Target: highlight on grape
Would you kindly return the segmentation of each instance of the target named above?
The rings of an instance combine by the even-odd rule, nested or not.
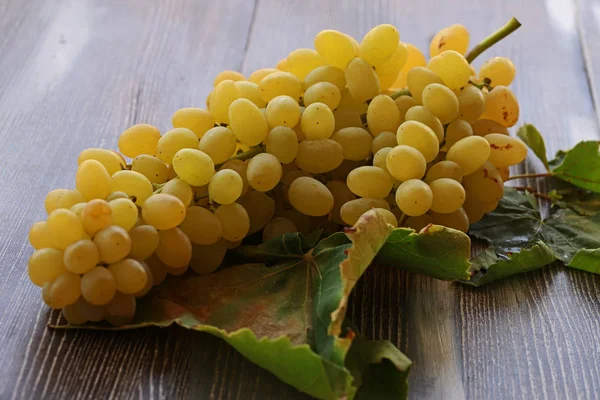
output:
[[[519,118],[519,104],[509,86],[515,76],[515,67],[507,57],[492,57],[476,72],[469,62],[482,51],[466,56],[470,34],[462,24],[444,28],[431,40],[429,61],[417,47],[401,41],[396,27],[386,24],[374,27],[359,41],[335,29],[322,31],[314,39],[314,49],[296,49],[274,67],[256,70],[247,78],[237,71],[221,71],[203,107],[182,108],[173,113],[170,130],[163,132],[149,124],[136,124],[123,132],[118,141],[118,151],[90,147],[79,154],[74,188],[52,190],[44,200],[48,219],[33,224],[28,237],[35,250],[28,262],[28,277],[41,289],[43,301],[51,308],[60,309],[70,324],[105,321],[117,326],[129,323],[135,315],[136,301],[170,275],[182,275],[190,268],[197,274],[212,274],[222,263],[228,250],[237,248],[247,236],[264,242],[293,231],[308,234],[318,228],[330,233],[355,223],[363,213],[376,208],[390,225],[420,229],[434,223],[465,232],[498,204],[503,195],[503,182],[509,178],[509,167],[526,159],[527,147],[507,131]]]

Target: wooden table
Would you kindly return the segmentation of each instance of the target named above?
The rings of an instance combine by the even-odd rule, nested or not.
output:
[[[477,60],[477,65],[492,55],[505,55],[515,62],[518,72],[513,88],[521,102],[521,122],[534,122],[546,137],[550,154],[584,139],[599,139],[598,95],[600,88],[600,3],[596,0],[448,0],[444,1],[258,0],[52,0],[0,0],[0,180],[2,187],[0,202],[0,398],[150,398],[273,399],[305,397],[247,361],[217,338],[179,328],[141,330],[117,333],[48,331],[46,324],[55,316],[41,303],[40,290],[28,281],[25,264],[32,251],[26,240],[30,224],[45,217],[42,199],[52,188],[73,186],[77,154],[86,147],[116,148],[117,136],[131,124],[147,122],[167,131],[173,111],[183,106],[202,106],[216,74],[223,69],[235,69],[247,74],[258,68],[272,66],[294,48],[310,47],[316,32],[332,27],[360,37],[372,26],[389,21],[401,30],[402,39],[426,49],[434,31],[458,21],[468,26],[474,44],[515,14],[525,26]],[[600,398],[600,277],[555,266],[478,289],[450,284],[388,268],[372,267],[358,286],[348,314],[370,339],[388,338],[412,359],[411,398],[515,399]],[[530,161],[526,170],[539,168],[538,161]]]

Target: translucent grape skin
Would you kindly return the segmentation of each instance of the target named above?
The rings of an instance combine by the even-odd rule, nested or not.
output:
[[[347,202],[340,208],[340,215],[345,224],[351,226],[355,225],[361,215],[374,208],[382,208],[387,210],[391,209],[387,201],[383,199],[369,198],[359,198]]]
[[[463,206],[466,196],[465,191],[461,184],[455,180],[448,178],[440,178],[428,183],[433,195],[433,201],[431,205],[431,210],[438,213],[446,213],[446,214],[454,212]]]
[[[275,218],[268,222],[263,231],[262,236],[262,241],[264,242],[281,237],[285,234],[297,232],[298,230],[295,224],[291,221],[285,218],[278,217],[280,218]]]
[[[72,304],[76,303],[81,295],[81,279],[79,275],[69,272],[67,272],[62,274],[50,283],[46,284],[50,286],[44,288],[46,292],[46,303],[56,310]]]
[[[232,169],[238,173],[242,179],[243,183],[242,195],[246,194],[248,190],[249,186],[246,175],[248,163],[247,161],[237,160],[238,159],[233,159],[228,161],[220,167],[220,170],[228,169]]]
[[[303,89],[301,80],[293,74],[288,72],[280,71],[265,76],[259,83],[259,89],[261,97],[267,103],[277,96],[284,95],[291,96],[294,100],[298,101],[302,93]]]
[[[396,135],[391,132],[383,132],[372,140],[372,154],[376,154],[380,150],[385,147],[389,147],[394,148],[397,144]]]
[[[235,152],[237,142],[234,134],[229,128],[218,126],[208,130],[201,138],[199,144],[199,149],[210,157],[215,164],[223,163],[229,159]]]
[[[166,164],[157,157],[148,155],[141,155],[132,160],[131,170],[142,174],[152,183],[160,184],[166,182],[168,179],[168,168]]]
[[[330,180],[326,185],[326,186],[333,196],[334,202],[333,208],[331,212],[331,216],[332,220],[341,225],[346,224],[341,218],[340,211],[342,206],[349,201],[353,200],[357,198],[350,190],[347,186],[346,183],[340,180]]]
[[[488,60],[481,66],[478,77],[481,81],[488,80],[492,86],[507,86],[511,84],[516,74],[516,70],[514,65],[511,60],[505,57],[495,57],[489,60]]]
[[[300,120],[301,113],[299,103],[290,96],[282,95],[274,98],[267,104],[266,111],[266,118],[269,126],[273,127],[282,126],[286,126],[291,128],[297,125]]]
[[[169,194],[179,198],[186,207],[190,205],[193,199],[193,191],[190,185],[181,179],[176,178],[167,182],[162,188],[160,193],[165,194]]]
[[[268,153],[273,155],[283,164],[288,164],[294,161],[298,150],[298,139],[293,129],[285,126],[277,126],[271,130],[265,141],[266,149]]]
[[[205,153],[199,150],[193,149],[182,149],[177,152],[173,159],[173,167],[179,178],[192,186],[202,186],[208,184],[215,171],[214,161]]]
[[[288,198],[292,206],[301,213],[311,216],[318,216],[327,215],[333,209],[334,201],[333,196],[327,187],[317,180],[309,177],[299,177],[292,182],[288,191]]]
[[[236,81],[235,84],[241,99],[242,98],[245,98],[249,100],[257,106],[257,107],[262,108],[266,107],[267,103],[260,97],[260,93],[258,85],[259,84],[248,81]]]
[[[348,175],[346,183],[347,183],[349,189],[355,194],[361,197],[380,198],[386,197],[391,191],[393,184],[391,177],[388,173],[380,168],[373,166],[364,166],[352,170]]]
[[[246,79],[243,74],[239,72],[231,70],[225,70],[221,72],[220,72],[215,78],[213,82],[213,87],[215,87],[221,82],[225,80],[230,80],[235,82],[238,81],[243,81]]]
[[[361,58],[370,64],[375,66],[383,63],[393,55],[397,48],[400,36],[397,30],[393,25],[387,24],[381,24],[371,29],[363,38],[360,44],[359,53]]]
[[[302,114],[301,119],[301,128],[306,138],[311,140],[326,139],[330,138],[334,131],[335,127],[335,121],[332,110],[324,103],[317,102],[308,105]]]
[[[393,99],[386,95],[378,95],[372,99],[368,107],[367,114],[367,123],[371,134],[375,137],[384,131],[393,132],[397,130],[400,124],[401,117],[397,106]]]
[[[164,230],[173,228],[179,225],[186,218],[186,207],[180,199],[172,195],[160,193],[149,197],[142,207],[142,216],[147,223],[160,230]]]
[[[356,161],[364,160],[372,154],[372,149],[373,137],[365,129],[358,127],[349,127],[336,131],[331,137],[331,139],[337,142],[342,146],[343,150],[344,159]],[[392,135],[394,142],[396,137]]]
[[[436,135],[440,144],[444,139],[445,135],[443,126],[439,119],[430,111],[426,107],[422,106],[414,106],[406,111],[404,121],[417,121],[422,123],[428,126]]]
[[[50,235],[46,221],[39,221],[34,223],[30,229],[28,236],[30,244],[37,250],[43,248],[52,247]]]
[[[194,132],[186,128],[174,128],[163,135],[158,142],[156,153],[157,157],[166,164],[171,164],[174,156],[178,151],[185,148],[198,149],[198,139]]]
[[[463,55],[467,52],[469,45],[469,38],[470,36],[468,31],[462,24],[454,24],[439,31],[431,40],[429,49],[431,58],[447,50],[453,50]]]
[[[380,92],[379,80],[371,65],[363,59],[359,58],[355,58],[350,61],[345,70],[345,75],[348,91],[355,100],[362,103],[377,96]]]
[[[130,258],[126,258],[116,263],[109,265],[108,270],[113,276],[118,291],[125,294],[135,294],[145,287],[149,278],[142,264],[138,261]]]
[[[458,90],[467,85],[471,76],[471,71],[468,63],[461,53],[451,50],[447,50],[431,58],[426,67],[437,74],[448,88],[452,90]]]
[[[215,243],[222,237],[222,226],[218,218],[210,211],[204,208],[196,206],[188,207],[184,221],[179,226],[184,233],[188,236],[191,241],[197,244],[208,245]],[[168,262],[161,259],[161,260],[169,265]]]
[[[234,101],[231,105],[229,109],[230,128],[233,132],[239,142],[249,146],[254,146],[259,144],[265,140],[269,132],[267,120],[263,114],[257,106],[249,100],[241,98]],[[277,74],[273,74],[266,77],[265,80],[267,79]]]
[[[460,118],[465,120],[470,123],[474,122],[481,116],[485,109],[485,99],[480,89],[474,86],[466,86],[457,97],[458,97]]]
[[[394,101],[399,111],[400,117],[400,123],[404,122],[407,111],[411,108],[418,105],[417,101],[411,96],[404,95],[397,97]]]
[[[306,172],[315,174],[328,172],[333,170],[341,165],[344,159],[343,148],[339,143],[331,139],[324,139],[322,140],[305,140],[299,143],[297,155],[295,161],[299,168]]]
[[[490,156],[490,148],[488,143],[484,138],[477,136],[469,136],[458,141],[447,151],[446,159],[454,162],[462,168],[464,176],[468,175],[474,172],[482,166]]]
[[[81,213],[81,222],[87,234],[91,236],[100,230],[112,224],[112,210],[109,205],[105,200],[95,199],[86,204]]]
[[[265,192],[273,189],[281,179],[282,175],[282,169],[281,164],[277,158],[271,154],[267,153],[261,153],[251,159],[248,164],[246,175],[249,185],[254,189],[258,191]]]
[[[399,145],[405,145],[416,148],[424,157],[427,162],[434,160],[439,151],[439,142],[435,133],[426,125],[417,121],[406,121],[401,124],[397,131],[397,141]]]
[[[122,326],[131,322],[135,316],[136,308],[136,301],[134,296],[130,294],[125,294],[117,292],[111,300],[106,306],[106,319],[112,326]]]
[[[135,226],[138,216],[138,207],[130,200],[121,198],[110,201],[108,204],[112,212],[112,224],[117,225],[122,227],[128,231]]]
[[[400,185],[396,191],[395,198],[397,205],[404,214],[412,217],[416,217],[424,214],[430,210],[433,200],[433,193],[429,186],[424,182],[418,179],[412,179],[404,182]]]
[[[418,104],[422,104],[422,98],[423,90],[429,85],[434,83],[441,84],[443,83],[442,79],[436,74],[428,69],[424,67],[416,67],[408,71],[406,79],[407,80],[407,84],[413,99]]]
[[[157,248],[159,241],[159,237],[157,229],[150,225],[141,225],[131,229],[129,233],[131,241],[131,249],[127,257],[129,257],[140,260],[145,260],[151,256]]]
[[[445,160],[436,163],[430,167],[427,173],[425,180],[426,183],[430,183],[438,179],[443,178],[447,178],[452,179],[460,183],[463,177],[462,170],[460,166],[452,161]]]
[[[466,190],[467,190],[481,201],[485,203],[496,203],[503,197],[504,189],[502,178],[494,166],[490,161],[486,161],[480,168],[471,174],[467,175],[463,178],[463,184]]]
[[[221,204],[230,204],[236,201],[241,196],[243,188],[243,181],[239,174],[235,171],[230,169],[226,169],[216,172],[211,179],[208,186],[208,191],[211,201]]]
[[[274,200],[263,192],[253,191],[255,192],[250,192],[240,198],[238,202],[242,205],[247,212],[250,220],[250,229],[248,233],[251,234],[257,232],[264,227],[269,220],[274,216],[276,207]]]
[[[252,73],[251,74],[248,79],[249,81],[254,83],[259,84],[261,80],[265,77],[270,74],[278,71],[277,69],[273,68],[264,68],[257,70]]]
[[[215,125],[215,121],[211,114],[207,110],[199,108],[182,108],[175,112],[172,117],[172,124],[174,128],[186,128],[192,131],[198,138],[202,138],[205,133]]]
[[[287,56],[287,68],[289,72],[297,76],[301,81],[307,76],[309,72],[318,67],[325,65],[325,61],[319,54],[319,53],[312,49],[305,49],[301,48],[293,51]]]
[[[172,229],[159,231],[159,244],[156,250],[156,254],[159,259],[169,267],[176,269],[183,269],[188,267],[191,260],[192,246],[190,240],[181,228],[174,228]]]
[[[108,264],[116,262],[124,258],[129,254],[131,247],[131,240],[127,232],[121,226],[111,225],[96,233],[93,239],[94,242],[98,248],[101,261]]]
[[[318,82],[306,89],[303,97],[305,106],[315,103],[324,103],[331,110],[335,110],[338,106],[341,100],[341,93],[339,88],[331,82]]]
[[[69,210],[63,209],[56,209],[48,216],[47,223],[48,231],[50,235],[50,240],[52,243],[52,247],[63,250],[72,243],[85,237],[85,232],[83,226],[79,217]]]
[[[446,142],[445,146],[447,150],[450,148],[457,142],[462,139],[473,135],[473,131],[471,125],[467,121],[460,119],[456,119],[449,124],[446,129]]]
[[[502,86],[496,86],[486,95],[486,104],[484,113],[481,116],[482,119],[490,119],[506,127],[511,127],[515,125],[519,117],[520,111],[518,102],[514,94],[508,87]],[[496,134],[500,132],[492,132]]]
[[[129,128],[120,135],[118,143],[119,151],[129,158],[134,158],[142,154],[155,155],[157,151],[157,146],[158,142],[161,137],[160,131],[154,126],[147,124],[136,124]]]
[[[209,111],[215,120],[216,122],[230,124],[230,105],[237,100],[240,96],[234,81],[230,80],[223,80],[217,84],[210,97],[210,106]],[[247,101],[252,104],[248,99]]]
[[[37,286],[42,287],[47,283],[53,282],[56,278],[64,273],[68,272],[64,263],[63,251],[52,248],[43,248],[35,251],[30,257],[28,263],[28,275],[32,283],[33,283]]]
[[[471,124],[474,135],[483,136],[493,133],[499,133],[509,135],[508,129],[504,126],[494,121],[487,119],[479,119],[472,123]]]
[[[348,37],[339,31],[331,30],[323,30],[315,37],[314,44],[316,50],[323,58],[326,63],[332,66],[343,70],[350,61],[357,55],[352,42]],[[306,79],[311,75],[310,74],[304,79]]]
[[[116,284],[112,274],[111,274],[107,268],[101,267],[96,267],[81,277],[81,294],[87,302],[93,305],[104,305],[110,302],[116,293]]]
[[[69,271],[78,274],[85,274],[95,267],[100,261],[99,251],[95,243],[88,239],[83,239],[69,245],[65,250],[63,258],[65,266]]]
[[[340,92],[346,88],[345,74],[343,68],[338,68],[331,65],[327,65],[316,68],[309,73],[305,78],[303,82],[303,86],[305,90],[311,86],[317,83],[322,82],[328,82],[334,84],[338,88]],[[350,59],[355,56],[351,55]]]
[[[391,174],[392,177],[400,181],[407,181],[413,179],[419,179],[424,176],[426,169],[426,160],[422,154],[422,153],[413,147],[404,145],[398,145],[391,150],[387,155],[386,162],[387,171]]]
[[[222,229],[222,235],[224,239],[234,242],[244,239],[250,229],[250,218],[245,208],[238,203],[233,203],[220,206],[215,212],[215,216],[220,222]]]
[[[111,193],[110,181],[110,177],[105,167],[99,162],[95,160],[86,160],[79,165],[76,174],[76,188],[83,196],[85,200],[102,199],[106,198]]]
[[[447,87],[440,84],[435,83],[427,86],[423,91],[423,98],[422,96],[423,105],[433,113],[440,121],[444,125],[453,121],[459,114],[459,106],[458,99],[454,93]]]
[[[226,241],[222,239],[211,245],[206,245],[206,246],[195,244],[192,245],[192,257],[190,266],[198,275],[207,275],[213,273],[221,264],[225,257],[227,249]]]
[[[502,134],[489,134],[484,137],[490,145],[491,153],[490,151],[489,161],[497,168],[513,166],[521,162],[527,157],[527,147],[523,142],[516,138]]]
[[[138,205],[142,205],[147,198],[152,194],[153,190],[151,182],[143,175],[134,171],[124,170],[116,173],[111,177],[110,188],[110,192],[122,191],[131,197],[135,197],[135,203]]]

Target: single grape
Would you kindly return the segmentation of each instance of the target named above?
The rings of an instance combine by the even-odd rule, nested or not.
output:
[[[172,124],[174,128],[185,128],[190,130],[195,134],[197,138],[202,138],[205,133],[215,125],[215,121],[209,111],[199,108],[182,108],[175,112],[172,117]]]
[[[519,117],[519,113],[520,113],[518,101],[512,91],[507,86],[495,86],[487,95],[485,101],[485,110],[481,117],[483,119],[490,119],[506,127],[511,127],[515,125]],[[499,132],[491,132],[494,133],[501,133]]]
[[[446,156],[446,160],[455,162],[462,168],[464,176],[471,174],[481,167],[489,157],[490,153],[489,143],[483,138],[479,136],[469,136],[458,141],[450,148]]]
[[[414,106],[407,110],[405,114],[405,121],[417,121],[422,123],[428,126],[435,133],[439,143],[441,143],[444,139],[444,127],[440,121],[430,110],[423,106]]]
[[[65,209],[57,209],[48,216],[47,223],[48,231],[50,235],[50,240],[53,245],[52,247],[62,250],[66,249],[67,246],[76,241],[84,238],[85,232],[81,220],[77,215],[70,211]]]
[[[301,81],[313,70],[318,67],[325,65],[326,63],[319,53],[311,49],[296,49],[289,54],[287,58],[287,68],[289,72],[297,76]]]
[[[213,273],[222,263],[225,257],[227,249],[227,245],[225,240],[222,239],[211,245],[204,245],[192,244],[192,252],[191,267],[198,275],[207,275]]]
[[[449,124],[446,129],[446,149],[450,149],[455,143],[462,139],[473,135],[472,127],[467,121],[460,119],[456,119]]]
[[[322,82],[328,82],[334,84],[338,88],[340,92],[345,89],[346,85],[345,76],[344,70],[330,65],[326,65],[314,69],[306,76],[303,82],[303,88],[306,90],[311,86],[317,83]],[[350,59],[354,57],[353,54]]]
[[[314,84],[308,88],[306,90],[303,97],[305,106],[315,103],[323,103],[332,110],[335,110],[338,106],[341,100],[341,93],[337,86],[328,82],[320,82]]]
[[[63,259],[65,266],[70,272],[77,274],[85,274],[95,267],[100,261],[100,256],[98,248],[95,243],[88,239],[83,239],[69,245],[64,252]]]
[[[87,204],[86,202],[81,202],[83,203],[78,203],[72,206],[69,210],[81,218],[83,211]]]
[[[423,91],[423,105],[428,109],[439,119],[442,124],[448,124],[459,116],[459,106],[457,97],[449,88],[441,84],[434,83],[427,86]]]
[[[146,273],[146,271],[139,261],[130,258],[126,258],[116,263],[109,265],[108,270],[112,274],[118,291],[127,294],[133,294],[143,289],[146,285],[149,277]]]
[[[248,163],[247,174],[247,179],[250,186],[258,191],[265,192],[273,189],[281,179],[282,174],[282,170],[280,162],[274,155],[267,153],[261,153],[252,158]]]
[[[346,68],[346,66],[353,58],[357,56],[356,50],[352,41],[347,35],[335,30],[323,30],[315,37],[314,46],[316,50],[327,64],[342,70]]]
[[[454,24],[439,31],[433,38],[430,43],[429,51],[430,53],[430,57],[434,57],[443,52],[449,50],[455,51],[463,55],[467,52],[469,45],[469,40],[470,36],[467,28],[460,24]]]
[[[222,236],[222,225],[216,216],[210,211],[204,208],[196,206],[188,207],[184,220],[180,225],[181,230],[189,237],[192,242],[205,245],[212,244],[219,240]],[[169,263],[164,260],[163,261],[169,265]]]
[[[373,166],[380,168],[384,170],[389,173],[387,166],[387,157],[389,153],[393,150],[393,147],[386,147],[381,149],[374,155],[373,160]],[[395,182],[393,183],[396,183],[396,179],[392,177]]]
[[[235,82],[238,81],[243,81],[246,79],[243,74],[239,72],[231,70],[225,70],[221,72],[215,77],[215,78],[213,82],[213,87],[215,87],[221,82],[226,80],[230,80]]]
[[[288,70],[288,63],[287,58],[285,58],[280,60],[279,60],[276,65],[276,68],[277,70],[287,72]]]
[[[375,137],[382,132],[387,131],[393,132],[397,130],[400,124],[400,114],[397,106],[393,99],[386,95],[378,95],[372,99],[368,107],[367,114],[367,123],[371,134]]]
[[[406,121],[401,124],[397,131],[397,140],[398,144],[413,147],[419,151],[424,157],[427,162],[434,160],[439,151],[439,142],[435,133],[426,125],[417,121]]]
[[[250,227],[250,218],[245,208],[238,203],[230,203],[232,204],[221,205],[215,212],[215,216],[220,222],[222,229],[223,238],[230,241],[238,241],[243,239],[248,234]]]
[[[459,208],[458,210],[452,213],[441,214],[432,211],[429,214],[434,224],[440,225],[467,233],[469,226],[469,222],[468,217],[463,208]]]
[[[193,197],[193,191],[190,185],[181,179],[177,178],[169,181],[162,187],[160,193],[174,196],[180,199],[184,206],[188,207],[192,203]]]
[[[328,214],[333,209],[334,201],[333,196],[327,187],[317,180],[313,178],[305,177],[299,177],[292,182],[288,191],[288,198],[292,206],[301,213],[311,216],[320,216]]]
[[[240,97],[239,92],[233,80],[224,80],[217,84],[212,93],[210,99],[210,106],[209,111],[216,122],[228,124],[230,123],[230,105]]]
[[[355,58],[350,61],[345,70],[345,75],[347,88],[351,96],[357,101],[361,103],[373,98],[380,93],[380,87],[377,75],[370,64],[362,58]],[[343,93],[342,98],[341,104],[343,100]]]
[[[253,191],[255,192],[250,192],[240,198],[238,202],[242,205],[247,212],[250,220],[250,228],[248,234],[252,234],[262,229],[266,224],[266,223],[272,219],[276,209],[274,200],[263,192]]]
[[[127,157],[134,158],[142,154],[155,155],[157,151],[157,146],[158,142],[161,137],[160,131],[154,126],[147,124],[137,124],[127,129],[120,135],[118,143],[119,150]]]
[[[81,213],[80,221],[88,235],[92,236],[97,232],[105,228],[113,223],[112,210],[106,201],[100,199],[97,199],[87,202]]]
[[[452,179],[460,183],[463,177],[462,170],[460,166],[454,162],[446,160],[440,161],[431,166],[428,171],[425,180],[426,183],[430,183],[438,179],[443,178],[447,178]]]
[[[257,106],[248,100],[243,98],[237,100],[232,103],[229,112],[229,117],[231,121],[230,127],[239,142],[249,146],[254,146],[260,144],[268,136],[268,125],[265,116]]]
[[[402,89],[407,87],[407,73],[412,69],[416,67],[426,67],[426,61],[425,57],[419,49],[415,46],[409,43],[405,43],[407,50],[407,59],[404,65],[401,69],[399,74],[396,80],[392,86],[393,88]]]
[[[388,24],[382,24],[373,28],[364,36],[362,41],[360,44],[359,53],[361,58],[370,64],[375,66],[383,63],[386,61],[393,55],[397,48],[400,37],[398,30],[392,25]]]
[[[398,188],[395,195],[396,202],[401,211],[406,215],[415,217],[425,214],[431,208],[433,200],[433,194],[429,185],[422,181],[417,179],[411,179],[402,183]]]
[[[77,303],[65,306],[62,310],[62,314],[69,324],[74,325],[80,325],[84,324],[88,321],[82,313],[81,313],[79,304],[81,304],[79,300]]]
[[[386,200],[375,198],[359,198],[357,199],[348,201],[340,208],[340,217],[346,225],[353,226],[364,213],[374,208],[381,208],[389,211],[390,207]]]
[[[328,139],[333,133],[335,126],[335,120],[332,111],[326,104],[316,102],[318,103],[313,103],[306,107],[301,117],[301,127],[303,132],[307,139],[313,140],[324,139]]]
[[[116,293],[109,303],[106,306],[106,319],[112,326],[122,326],[131,322],[135,316],[136,306],[136,301],[134,296],[121,293]]]
[[[298,102],[290,96],[282,95],[274,98],[267,104],[266,111],[266,119],[270,127],[282,126],[293,127],[299,123],[301,114]]]
[[[442,80],[438,75],[432,71],[423,66],[421,67],[416,67],[408,71],[406,77],[407,85],[413,98],[417,104],[423,104],[422,97],[424,89],[429,85],[434,83],[441,84],[444,82]]]
[[[396,98],[394,101],[399,111],[400,119],[400,123],[404,122],[406,119],[405,117],[408,110],[413,107],[418,105],[417,101],[411,96],[404,95]]]
[[[130,229],[129,234],[131,241],[131,248],[128,257],[140,260],[145,260],[151,256],[157,248],[159,241],[159,237],[157,229],[150,225],[141,225]]]
[[[494,121],[487,119],[479,119],[471,124],[473,131],[473,135],[484,136],[493,133],[499,133],[509,135],[508,129],[504,126]]]
[[[497,170],[500,175],[503,182],[506,182],[510,176],[510,168],[508,167],[497,167]]]
[[[99,162],[95,160],[86,160],[79,165],[76,174],[76,188],[83,196],[85,200],[100,199],[106,198],[111,193],[110,179],[111,179],[105,167]]]
[[[296,158],[296,162],[299,168],[306,172],[317,174],[331,171],[340,166],[344,158],[343,151],[343,147],[336,141],[329,139],[321,140],[305,140],[299,143],[298,152]]]
[[[165,183],[168,179],[168,175],[169,173],[167,165],[157,157],[148,155],[140,155],[133,159],[132,163],[131,170],[142,174],[152,183],[160,184]]]
[[[413,147],[404,145],[398,145],[388,152],[386,159],[386,165],[388,173],[394,178],[400,181],[407,181],[413,179],[419,179],[424,176],[426,169],[426,160],[420,151]]]
[[[372,144],[371,151],[372,149],[372,154],[377,154],[379,150],[380,150],[386,147],[393,147],[397,146],[397,142],[396,135],[391,132],[383,132],[373,139]]]
[[[260,96],[260,91],[257,83],[255,83],[248,81],[236,81],[235,84],[240,96],[240,98],[244,98],[249,100],[253,103],[260,108],[264,108],[267,104]]]
[[[481,116],[485,109],[485,100],[481,90],[474,86],[466,86],[457,97],[459,104],[459,118],[463,119],[470,123],[474,122]]]
[[[254,83],[259,84],[262,79],[268,75],[277,72],[278,70],[274,68],[263,68],[258,70],[257,70],[252,73],[251,74],[248,79],[249,81]]]
[[[391,192],[393,184],[390,174],[382,169],[374,166],[364,166],[355,169],[349,173],[346,182],[350,190],[359,197],[384,198]]]
[[[331,139],[337,142],[342,146],[344,159],[356,161],[363,160],[371,156],[373,137],[365,129],[356,127],[348,127],[335,132],[331,137]]]
[[[408,50],[406,44],[399,42],[395,52],[388,60],[381,64],[374,66],[376,72],[380,80],[382,90],[390,88],[395,83],[398,76],[408,57]],[[387,82],[384,85],[383,82]]]
[[[131,240],[127,232],[121,226],[112,225],[103,229],[96,234],[93,239],[94,242],[98,248],[100,255],[100,260],[106,264],[114,263],[124,258],[129,254],[131,247]]]
[[[165,163],[167,164],[171,164],[174,156],[179,150],[187,148],[194,149],[198,149],[198,139],[194,132],[186,128],[174,128],[161,137],[157,145],[157,157]]]
[[[155,227],[156,229],[163,230],[174,228],[184,221],[186,214],[186,207],[180,199],[170,194],[158,193],[149,197],[142,207],[142,216],[147,223]]]
[[[242,179],[243,183],[242,196],[248,191],[249,186],[246,175],[247,175],[247,171],[248,163],[245,161],[234,159],[228,161],[221,166],[220,170],[230,169],[235,171],[239,174]]]
[[[44,205],[46,212],[49,215],[53,211],[59,208],[59,203],[64,195],[68,192],[68,189],[56,189],[49,192],[46,196],[44,201]]]
[[[202,151],[194,149],[182,149],[177,152],[173,159],[173,167],[180,179],[181,179],[192,186],[202,186],[207,184],[215,172],[215,168],[213,160],[208,155]]]
[[[496,168],[507,167],[521,163],[527,157],[527,147],[523,142],[516,138],[502,134],[489,134],[484,137],[488,142],[491,150],[489,160]]]
[[[125,168],[127,166],[123,162],[120,157],[113,152],[109,150],[98,148],[88,148],[80,153],[78,157],[78,166],[82,163],[87,160],[95,160],[101,163],[106,169],[109,175],[111,175]]]
[[[109,202],[108,204],[112,212],[112,224],[117,225],[122,227],[128,231],[135,226],[138,216],[138,208],[131,200],[127,199],[116,199]]]
[[[507,86],[511,84],[516,74],[516,70],[514,65],[511,60],[505,57],[494,57],[487,61],[481,66],[478,77],[482,81],[488,80],[492,86]]]
[[[135,197],[135,203],[140,207],[148,197],[152,195],[153,189],[151,182],[143,175],[137,172],[125,170],[118,172],[111,177],[110,186],[110,192],[120,191],[124,192],[131,197]]]
[[[56,278],[64,273],[68,272],[64,262],[64,255],[63,251],[52,248],[42,248],[44,249],[37,250],[31,255],[28,261],[28,275],[32,283],[37,286],[42,287],[47,283],[53,282]]]
[[[448,88],[452,90],[458,90],[467,85],[471,76],[471,71],[468,63],[462,54],[453,50],[448,50],[431,58],[426,67],[437,74]]]
[[[283,72],[276,72],[268,75],[261,80],[259,84],[260,95],[263,100],[268,103],[274,98],[281,95],[286,95],[291,97],[295,100],[298,101],[303,91],[301,79],[300,81],[293,73]]]
[[[169,267],[176,269],[180,269],[187,268],[191,260],[191,253],[192,249],[189,235],[184,232],[182,223],[182,228],[175,228],[167,230],[163,230],[159,231],[159,244],[156,250],[156,254],[159,259]],[[197,227],[191,232],[196,233],[202,229],[206,231],[211,227]],[[197,214],[188,212],[188,215],[194,216]],[[203,222],[203,219],[197,219],[197,221]],[[220,229],[218,235],[220,238]],[[193,237],[197,239],[197,235]]]
[[[471,174],[464,176],[463,181],[464,187],[473,195],[483,202],[487,203],[498,202],[502,197],[504,193],[504,188],[502,178],[494,166],[490,161],[486,161],[480,168]]]
[[[236,201],[241,196],[243,188],[243,182],[241,177],[236,171],[229,169],[218,171],[211,179],[208,186],[208,191],[211,201],[221,204],[230,204]]]
[[[30,244],[37,250],[44,248],[52,247],[51,235],[46,221],[39,221],[35,223],[30,228],[28,236]]]
[[[116,293],[116,284],[112,274],[111,274],[107,268],[101,267],[96,267],[81,277],[81,295],[90,305],[101,306],[110,302]]]
[[[286,126],[277,126],[271,130],[265,141],[266,149],[267,153],[274,155],[278,159],[280,163],[287,164],[292,163],[296,156],[298,149],[298,140],[294,130]]]
[[[438,213],[451,213],[456,211],[463,205],[466,196],[465,191],[461,184],[455,180],[448,178],[440,178],[429,183],[429,185],[433,195],[433,201],[431,205],[431,210]]]
[[[46,293],[45,298],[45,302],[53,308],[58,309],[68,306],[77,302],[81,295],[81,279],[79,275],[69,272],[65,272],[49,283],[47,288],[45,288]]]

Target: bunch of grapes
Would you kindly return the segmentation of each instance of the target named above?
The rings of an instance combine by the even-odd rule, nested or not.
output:
[[[445,28],[432,39],[429,62],[415,46],[401,42],[396,27],[381,24],[367,33],[360,44],[349,35],[333,30],[322,31],[315,37],[314,49],[297,49],[274,67],[256,71],[247,79],[239,72],[225,71],[218,75],[204,108],[182,108],[172,115],[172,129],[163,134],[153,125],[137,124],[120,134],[118,152],[96,148],[84,150],[79,157],[74,189],[55,189],[44,199],[48,220],[34,223],[28,236],[35,250],[28,263],[29,279],[42,289],[42,298],[49,307],[60,309],[71,324],[106,321],[114,325],[128,324],[135,316],[136,300],[170,275],[181,275],[190,268],[198,274],[210,274],[221,265],[228,249],[236,248],[250,234],[266,241],[290,232],[333,231],[355,223],[364,212],[377,207],[390,225],[421,229],[432,222],[466,232],[469,226],[496,207],[503,194],[503,182],[509,175],[508,167],[524,160],[527,151],[523,143],[507,134],[518,118],[519,106],[509,86],[516,72],[509,59],[498,57],[485,62],[478,75],[464,58],[470,36],[462,24]]]

